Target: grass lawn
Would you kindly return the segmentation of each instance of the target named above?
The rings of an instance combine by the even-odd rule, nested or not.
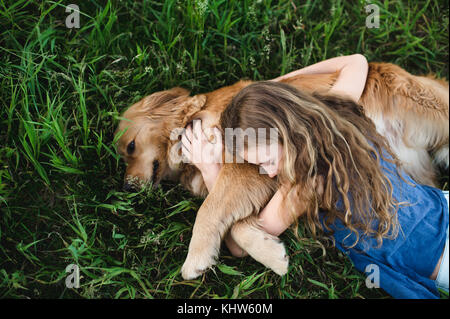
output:
[[[1,0],[0,7],[0,298],[390,298],[383,290],[366,288],[365,276],[354,268],[349,260],[335,249],[325,249],[320,242],[308,238],[298,241],[290,230],[282,235],[291,259],[289,274],[281,278],[250,258],[232,258],[226,248],[222,250],[218,265],[198,280],[184,281],[179,273],[186,254],[196,213],[202,202],[174,183],[164,183],[155,190],[129,194],[122,192],[124,165],[115,153],[113,135],[121,114],[126,107],[153,92],[177,86],[188,88],[193,94],[210,91],[243,78],[258,80],[269,79],[330,57],[361,52],[370,60],[396,63],[414,74],[432,73],[448,78],[448,2],[439,0],[369,1],[378,5],[380,13],[379,28],[366,28],[366,1],[202,0],[196,1],[73,1],[81,8],[80,28],[66,28],[66,7],[71,1],[56,1]],[[76,289],[65,288],[66,266],[76,263],[80,268],[80,287]],[[448,189],[448,173],[442,173],[441,186]]]

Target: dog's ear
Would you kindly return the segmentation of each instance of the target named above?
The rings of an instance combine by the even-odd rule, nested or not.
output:
[[[188,98],[189,94],[189,91],[183,88],[178,87],[174,87],[174,88],[167,90],[154,93],[153,94],[149,96],[150,100],[155,107],[156,108],[163,106],[168,102],[172,101],[181,100],[185,98]]]
[[[189,91],[183,88],[179,87],[175,87],[168,90],[156,92],[152,94],[147,96],[137,103],[136,104],[137,109],[142,112],[147,113],[150,115],[164,115],[165,112],[170,112],[171,106],[166,103],[174,102],[175,105],[179,102],[189,99]]]
[[[206,103],[206,96],[202,94],[200,94],[192,97],[190,97],[184,102],[183,103],[181,108],[183,109],[184,115],[183,113],[182,125],[186,127],[187,123],[191,121],[194,115],[202,109]]]

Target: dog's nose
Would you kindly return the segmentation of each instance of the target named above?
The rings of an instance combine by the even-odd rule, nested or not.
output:
[[[135,186],[131,184],[126,182],[125,184],[124,182],[123,189],[126,192],[135,192],[136,190]]]

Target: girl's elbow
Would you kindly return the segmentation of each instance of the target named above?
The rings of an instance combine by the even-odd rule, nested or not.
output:
[[[357,65],[364,69],[368,69],[368,63],[367,59],[364,55],[360,54],[355,54],[350,56],[352,60],[352,64],[353,64]]]

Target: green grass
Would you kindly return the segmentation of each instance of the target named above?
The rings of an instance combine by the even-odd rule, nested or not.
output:
[[[186,255],[195,215],[202,201],[175,184],[164,183],[156,190],[129,194],[121,192],[124,166],[114,150],[113,135],[123,109],[154,91],[180,86],[190,89],[193,94],[213,90],[242,78],[269,79],[330,57],[361,52],[371,61],[393,62],[416,74],[432,72],[448,79],[448,1],[372,1],[380,6],[380,29],[365,28],[365,1],[222,1],[77,1],[81,11],[80,29],[65,28],[67,1],[41,2],[24,0],[10,1],[0,0],[0,281],[0,298],[390,298],[382,289],[366,289],[364,275],[354,269],[349,261],[335,249],[324,249],[321,243],[307,238],[299,242],[290,231],[282,236],[291,257],[290,271],[284,278],[279,277],[250,258],[232,258],[226,249],[222,250],[219,265],[198,280],[184,282],[179,272]],[[80,289],[65,288],[66,265],[79,264],[81,271]],[[448,182],[448,172],[442,175],[442,187]]]

